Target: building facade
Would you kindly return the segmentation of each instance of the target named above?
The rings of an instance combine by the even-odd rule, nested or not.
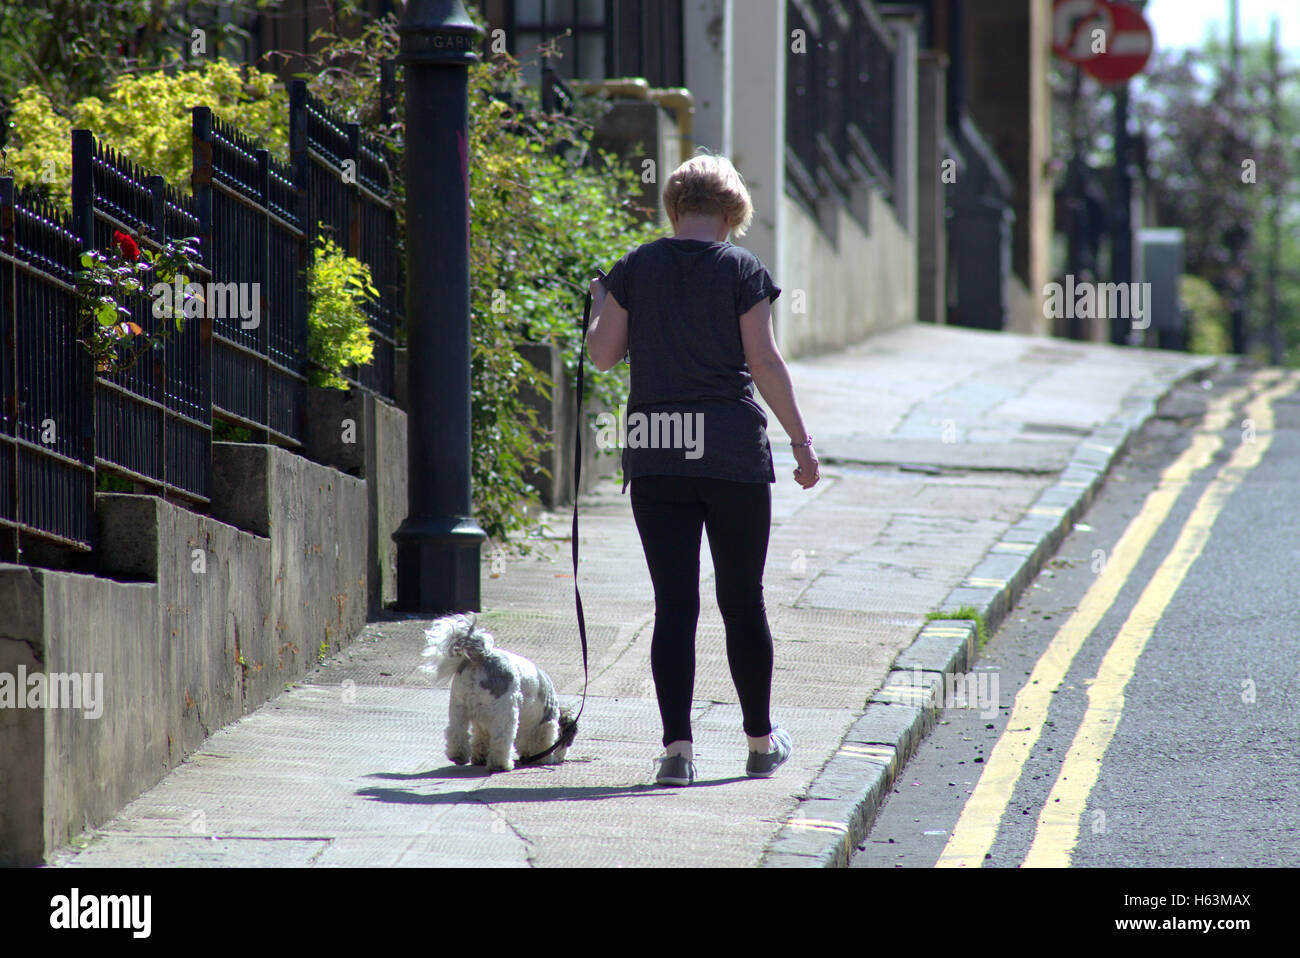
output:
[[[788,355],[829,351],[900,324],[921,320],[1034,333],[1049,333],[1038,295],[1048,278],[1052,223],[1052,185],[1050,181],[1049,8],[1031,0],[933,0],[888,4],[862,0],[485,0],[482,9],[529,71],[543,66],[528,62],[541,39],[559,37],[560,58],[547,62],[563,80],[590,91],[603,83],[615,98],[638,98],[664,105],[666,136],[647,132],[642,141],[669,145],[656,158],[662,168],[701,147],[730,156],[750,186],[757,211],[752,229],[741,242],[763,259],[786,292],[773,308],[778,341]],[[674,91],[679,95],[675,110],[665,105]]]

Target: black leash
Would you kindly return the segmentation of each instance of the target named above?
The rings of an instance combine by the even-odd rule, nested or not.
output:
[[[589,325],[592,299],[589,288],[585,295],[582,331],[577,378],[577,407],[575,421],[574,466],[574,496],[571,541],[575,601],[578,629],[581,641],[584,671],[584,690],[578,712],[570,718],[561,711],[559,739],[549,749],[537,754],[520,758],[516,764],[521,765],[537,761],[551,754],[558,748],[572,744],[577,732],[577,722],[585,706],[588,682],[588,647],[583,606],[578,583],[579,546],[578,511],[582,457],[583,410],[585,375],[585,343]]]

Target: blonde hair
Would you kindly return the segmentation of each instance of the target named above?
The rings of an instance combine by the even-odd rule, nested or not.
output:
[[[664,190],[663,199],[665,209],[671,218],[692,214],[717,215],[724,217],[737,237],[744,236],[752,221],[753,211],[751,196],[740,174],[726,157],[704,151],[702,147],[702,152],[681,164],[670,176]]]

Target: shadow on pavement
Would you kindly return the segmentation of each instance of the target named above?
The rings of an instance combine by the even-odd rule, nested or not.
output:
[[[545,786],[525,787],[487,787],[466,791],[419,793],[397,788],[372,787],[358,790],[355,794],[377,801],[394,804],[490,804],[520,802],[587,801],[668,792],[677,788],[646,783],[632,785],[610,786],[578,786],[551,788]],[[738,776],[729,778],[709,780],[698,780],[688,788],[693,789],[751,781],[748,777]],[[429,775],[393,777],[418,778],[434,777]]]

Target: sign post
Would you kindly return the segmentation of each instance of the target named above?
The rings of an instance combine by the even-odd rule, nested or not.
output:
[[[1115,180],[1112,195],[1112,282],[1127,283],[1132,280],[1131,180],[1129,168],[1131,141],[1128,130],[1128,81],[1144,69],[1154,50],[1154,35],[1139,6],[1124,0],[1055,0],[1053,10],[1053,52],[1076,67],[1074,94],[1077,99],[1079,69],[1113,88],[1115,101],[1114,133],[1115,147]],[[1111,317],[1111,341],[1118,344],[1126,343],[1130,331],[1125,317]],[[1072,219],[1083,203],[1081,175],[1070,177]],[[1075,260],[1077,239],[1073,221],[1071,225],[1071,260]],[[1081,162],[1076,141],[1072,170]],[[1071,271],[1077,269],[1077,261],[1070,264]]]

